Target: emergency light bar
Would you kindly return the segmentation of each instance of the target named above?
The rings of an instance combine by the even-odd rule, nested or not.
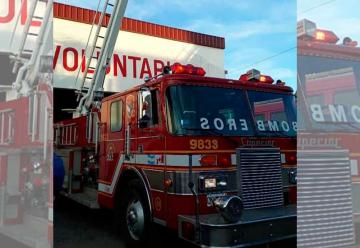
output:
[[[252,70],[247,71],[247,73],[240,76],[239,80],[242,81],[252,81],[264,83],[271,84],[274,82],[273,78],[269,76],[265,75],[261,75],[260,71],[259,71],[255,69],[250,69]]]
[[[356,47],[358,44],[358,42],[357,41],[353,41],[351,38],[347,37],[346,36],[343,40],[343,45],[346,46]]]
[[[314,38],[316,41],[320,41],[323,42],[336,44],[338,42],[339,38],[331,31],[327,30],[323,30],[317,29],[315,32]]]
[[[179,63],[175,63],[170,67],[171,69],[172,74],[183,74],[194,75],[203,76],[207,73],[206,72],[202,67],[196,67],[190,64],[184,65],[183,65]]]
[[[327,30],[325,30],[317,29],[316,24],[306,19],[303,19],[297,23],[297,34],[298,38],[305,40],[312,40],[320,42],[335,44],[337,43],[339,39],[335,34],[334,32]]]
[[[316,30],[316,24],[306,19],[304,19],[297,22],[297,34],[298,38],[307,39],[312,39]]]

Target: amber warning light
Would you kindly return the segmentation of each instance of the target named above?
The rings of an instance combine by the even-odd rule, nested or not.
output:
[[[323,42],[331,43],[336,44],[338,42],[339,38],[331,31],[327,30],[323,30],[317,29],[315,32],[315,40]]]
[[[274,81],[272,77],[266,75],[262,75],[259,70],[253,69],[252,69],[247,72],[247,73],[240,76],[239,80],[242,81],[251,81],[264,83],[268,84],[272,84]]]

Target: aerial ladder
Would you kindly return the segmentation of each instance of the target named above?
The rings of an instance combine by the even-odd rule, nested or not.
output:
[[[14,63],[13,69],[12,73],[17,74],[16,80],[13,84],[13,88],[16,90],[18,98],[22,96],[28,96],[32,94],[39,82],[38,75],[44,68],[44,63],[48,64],[52,57],[48,54],[49,46],[49,41],[52,42],[52,23],[49,21],[52,15],[53,0],[32,0],[30,4],[28,16],[23,30],[18,30],[23,33],[23,34],[16,52],[10,56]],[[13,43],[15,35],[17,32],[18,25],[16,25],[11,38],[10,43]],[[39,20],[43,22],[40,27],[33,27],[32,23]],[[28,46],[33,43],[34,43],[34,47],[30,47]],[[24,0],[21,8],[24,8]],[[20,14],[16,22],[18,23],[20,16]]]
[[[95,146],[95,153],[97,153],[97,147],[99,128],[99,117],[98,112],[103,94],[103,87],[107,68],[109,67],[110,62],[118,36],[127,4],[128,0],[99,0],[90,31],[84,54],[82,59],[86,62],[84,73],[80,73],[80,68],[77,77],[75,81],[78,105],[76,109],[64,109],[62,110],[72,113],[74,119],[86,116],[86,131],[85,135],[87,143]],[[55,130],[55,144],[67,145],[71,145],[75,144],[80,131],[74,122],[69,124],[57,124],[54,126]]]
[[[113,52],[127,4],[128,0],[99,0],[98,7],[93,22],[84,55],[88,58],[85,69],[78,91],[78,106],[75,112],[75,116],[87,115],[92,107],[99,107],[99,97],[101,97],[103,90],[103,86],[107,67],[108,69]],[[106,16],[108,12],[111,12],[110,19],[107,27],[104,27]],[[96,56],[96,52],[100,50],[99,56]],[[95,72],[91,75],[90,71]]]
[[[77,145],[92,150],[97,154],[100,128],[100,116],[99,111],[104,90],[103,87],[105,79],[106,71],[109,66],[120,29],[128,1],[126,0],[99,0],[92,24],[82,60],[85,61],[85,69],[83,74],[79,68],[77,79],[75,80],[78,105],[76,109],[62,109],[73,114],[73,118],[54,124],[54,145],[69,146]],[[97,208],[96,191],[88,189],[82,193],[82,187],[80,182],[82,173],[79,164],[74,164],[72,168],[69,168],[69,177],[64,184],[67,185],[67,196],[92,208]],[[67,151],[58,154],[63,157],[80,156],[78,150],[71,152],[72,156]],[[82,127],[85,126],[85,131]]]

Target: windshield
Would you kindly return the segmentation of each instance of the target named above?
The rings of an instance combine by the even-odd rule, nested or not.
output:
[[[307,56],[301,55],[298,60],[299,86],[298,84],[299,96],[302,97],[299,106],[299,126],[303,129],[307,123],[310,128],[329,132],[340,131],[349,132],[360,129],[360,105],[359,101],[360,97],[359,91],[360,87],[360,63],[356,61],[332,58],[328,58],[315,56]]]
[[[175,85],[168,88],[166,93],[167,99],[167,120],[170,133],[177,135],[213,135],[236,136],[282,136],[287,137],[296,135],[296,120],[294,108],[294,97],[290,95],[271,93],[256,91],[247,91],[240,89],[203,86],[183,85]]]

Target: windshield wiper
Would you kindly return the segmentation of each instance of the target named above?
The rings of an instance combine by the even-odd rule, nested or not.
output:
[[[193,128],[184,128],[185,130],[192,131],[204,131],[211,134],[215,134],[220,136],[224,136],[224,134],[220,132],[216,129],[209,129]]]
[[[291,137],[293,136],[288,133],[289,132],[281,131],[271,131],[269,130],[265,131],[261,131],[257,130],[258,133],[261,134],[268,134],[268,138],[269,137],[272,135],[278,137],[282,137],[282,135],[286,137]]]
[[[323,124],[328,127],[330,126],[340,130],[330,130],[330,133],[331,132],[340,131],[351,131],[356,130],[354,131],[359,131],[360,129],[357,125],[351,122],[336,122],[328,121],[325,121],[321,122],[316,122],[314,123],[320,126]],[[347,126],[345,127],[350,127],[354,130],[345,130],[341,130],[338,125]],[[325,131],[327,131],[324,128],[318,127],[318,128],[320,130]],[[327,129],[328,133],[329,131],[329,129],[328,131]],[[309,131],[311,131],[310,129]]]

